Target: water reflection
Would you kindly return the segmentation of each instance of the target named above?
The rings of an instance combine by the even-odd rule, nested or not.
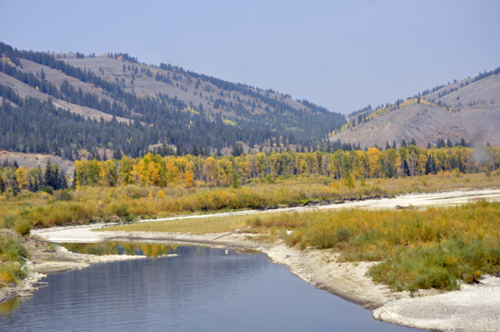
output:
[[[68,250],[76,253],[96,255],[144,255],[150,257],[157,257],[169,254],[176,250],[177,246],[170,244],[148,243],[144,243],[117,241],[116,242],[110,241],[109,242],[91,243],[69,243],[61,244]]]
[[[20,299],[18,298],[11,298],[13,299],[8,299],[2,302],[0,302],[0,316],[7,316],[18,307],[21,303]]]

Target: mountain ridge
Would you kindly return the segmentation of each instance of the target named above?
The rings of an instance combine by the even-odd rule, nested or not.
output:
[[[483,145],[488,143],[492,145],[500,145],[500,132],[497,127],[500,123],[500,68],[487,72],[481,73],[477,76],[427,90],[405,100],[399,99],[393,104],[382,105],[373,110],[370,106],[348,115],[348,123],[328,138],[332,141],[339,140],[343,142],[350,142],[362,148],[374,146],[384,147],[389,143],[392,147],[395,141],[398,145],[404,140],[408,142],[413,139],[421,147],[436,145],[438,141],[450,139],[451,143],[456,144],[464,139],[475,145]]]
[[[45,112],[43,107],[50,98],[53,107],[59,107],[82,116],[85,120],[110,121],[115,120],[132,125],[139,124],[136,131],[140,132],[151,131],[152,135],[128,152],[136,155],[146,151],[148,145],[160,143],[185,145],[202,144],[212,151],[242,142],[250,146],[267,146],[271,148],[286,148],[288,144],[315,145],[333,129],[338,128],[346,121],[343,115],[331,112],[310,102],[291,99],[290,95],[277,93],[269,89],[264,91],[244,84],[229,82],[209,76],[188,71],[180,67],[162,64],[158,67],[138,63],[136,59],[125,54],[109,54],[99,57],[94,55],[86,56],[80,53],[72,54],[51,54],[42,52],[20,51],[2,43],[0,47],[1,59],[0,75],[1,95],[16,104],[30,97],[40,101],[39,112]],[[126,151],[126,143],[115,137],[109,143],[98,140],[98,144],[111,144]],[[4,142],[2,148],[17,149],[19,144],[10,142],[10,146]],[[83,142],[69,139],[74,148],[83,147]],[[59,144],[53,139],[52,145]]]

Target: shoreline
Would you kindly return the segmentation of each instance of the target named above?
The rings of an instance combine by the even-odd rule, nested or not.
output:
[[[310,248],[303,251],[288,247],[280,240],[272,244],[259,242],[253,234],[233,232],[198,235],[187,233],[172,233],[105,231],[94,232],[93,230],[110,224],[94,224],[79,226],[57,227],[32,231],[38,236],[51,241],[71,243],[81,243],[113,241],[159,242],[197,245],[236,250],[253,250],[266,254],[272,262],[288,266],[290,271],[304,281],[372,311],[375,319],[411,327],[437,331],[500,331],[500,278],[485,276],[478,285],[462,284],[462,290],[443,293],[436,290],[420,290],[412,294],[408,292],[392,292],[384,285],[374,283],[366,274],[370,266],[378,262],[337,263],[338,253],[328,249],[320,250]],[[372,209],[397,208],[406,205],[418,206],[422,207],[465,203],[478,198],[487,198],[491,200],[500,200],[500,189],[485,189],[423,194],[412,194],[389,199],[369,200],[335,205],[331,206],[323,205],[315,209],[359,208]],[[275,210],[258,212],[260,213],[279,212]],[[123,259],[130,259],[143,256],[129,256]],[[285,211],[297,211],[297,208],[290,208]],[[254,210],[247,214],[255,214]]]

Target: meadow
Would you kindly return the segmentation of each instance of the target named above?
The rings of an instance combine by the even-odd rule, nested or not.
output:
[[[247,209],[267,209],[280,207],[308,205],[326,201],[340,203],[348,200],[387,197],[408,193],[433,192],[469,188],[500,187],[500,176],[498,171],[491,173],[463,174],[459,172],[447,172],[411,177],[367,179],[354,180],[351,184],[325,176],[312,174],[305,174],[290,176],[279,176],[270,182],[267,178],[253,180],[239,188],[203,186],[187,188],[181,185],[163,187],[130,185],[111,187],[84,187],[74,190],[63,190],[50,193],[41,191],[32,193],[25,190],[16,196],[0,196],[0,228],[23,228],[27,222],[36,228],[75,224],[82,224],[99,221],[130,221],[193,214],[200,214]]]

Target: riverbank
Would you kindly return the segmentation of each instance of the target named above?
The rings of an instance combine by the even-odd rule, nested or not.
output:
[[[102,263],[115,261],[146,258],[142,256],[114,255],[101,256],[85,255],[71,252],[60,246],[41,241],[39,236],[33,235],[26,238],[18,236],[13,231],[10,236],[17,236],[19,243],[29,251],[31,255],[30,259],[26,261],[26,266],[30,271],[27,277],[22,280],[19,284],[12,287],[8,287],[0,288],[0,303],[8,299],[16,297],[28,297],[42,285],[41,280],[49,274],[65,272],[82,269],[96,263]]]
[[[68,228],[61,227],[38,230],[34,233],[46,239],[63,242],[137,241],[152,242],[185,243],[228,248],[236,250],[256,250],[265,253],[273,262],[289,266],[290,271],[309,283],[373,310],[374,318],[398,324],[426,329],[449,331],[500,331],[500,279],[488,275],[477,284],[461,286],[462,290],[446,293],[441,293],[435,290],[421,290],[417,292],[392,292],[387,287],[373,282],[366,274],[370,266],[377,263],[360,262],[356,263],[342,263],[337,261],[338,253],[328,249],[324,250],[309,249],[301,250],[288,247],[281,241],[270,243],[260,235],[236,232],[197,235],[182,233],[171,233],[108,231],[96,232],[92,230],[104,225],[88,225]],[[399,208],[407,206],[426,206],[463,203],[480,198],[491,200],[500,200],[500,190],[481,190],[477,191],[458,191],[434,194],[409,195],[390,200],[370,200],[330,206],[321,206],[320,209],[355,208],[377,209],[384,208]],[[256,214],[254,210],[247,214]]]

